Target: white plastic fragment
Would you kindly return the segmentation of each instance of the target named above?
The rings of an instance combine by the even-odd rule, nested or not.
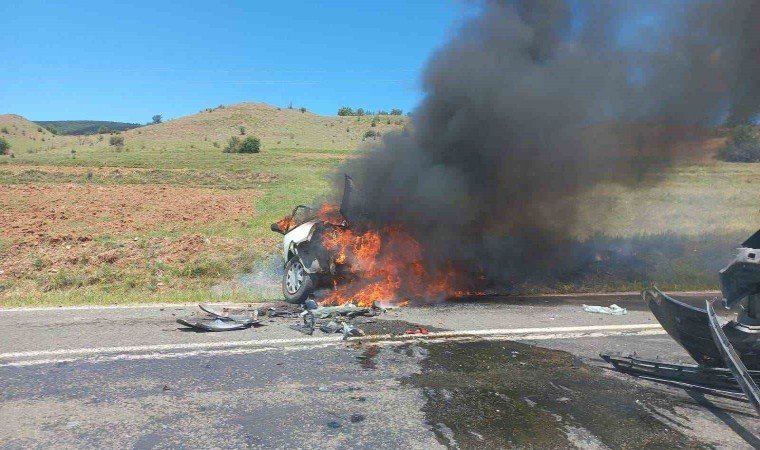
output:
[[[608,307],[601,306],[587,305],[583,304],[583,311],[590,313],[595,313],[613,315],[627,315],[627,309],[614,304]]]

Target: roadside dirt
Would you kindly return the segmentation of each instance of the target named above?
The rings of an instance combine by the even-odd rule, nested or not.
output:
[[[201,188],[183,188],[167,186],[106,186],[69,184],[51,185],[4,185],[4,195],[0,197],[0,237],[3,250],[0,254],[0,278],[30,276],[35,272],[55,272],[66,267],[93,268],[105,263],[118,267],[155,261],[167,263],[186,263],[202,253],[237,252],[252,244],[245,239],[210,238],[186,232],[190,226],[222,221],[248,226],[247,222],[255,213],[252,205],[259,192],[250,189],[230,191]],[[155,230],[162,230],[180,235],[169,237],[143,237],[138,235]]]

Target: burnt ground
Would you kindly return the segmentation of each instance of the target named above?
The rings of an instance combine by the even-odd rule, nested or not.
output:
[[[318,334],[310,338],[288,328],[296,319],[279,319],[262,328],[226,333],[182,333],[172,321],[197,310],[192,307],[0,311],[0,326],[9,331],[0,338],[0,442],[2,448],[68,447],[171,448],[181,447],[262,448],[751,448],[759,445],[760,426],[746,404],[692,393],[610,372],[598,359],[599,350],[636,351],[641,355],[676,360],[686,355],[666,336],[654,333],[572,336],[559,331],[560,327],[647,324],[651,313],[633,310],[621,317],[591,315],[577,311],[583,299],[566,299],[558,303],[512,304],[514,299],[499,301],[396,310],[377,318],[377,331],[393,332],[419,324],[431,329],[466,330],[540,327],[543,332],[510,340],[479,337],[463,340],[414,338],[405,340],[349,341]],[[625,298],[596,298],[595,304],[623,303],[636,300]]]

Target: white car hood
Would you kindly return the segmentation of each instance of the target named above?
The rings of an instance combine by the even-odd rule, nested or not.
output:
[[[296,245],[309,239],[311,233],[318,220],[311,220],[313,221],[306,222],[296,227],[284,235],[283,242],[283,258],[287,261],[288,257],[288,253],[292,245]]]

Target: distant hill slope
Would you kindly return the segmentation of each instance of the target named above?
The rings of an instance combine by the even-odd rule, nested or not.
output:
[[[302,112],[297,109],[280,108],[262,103],[240,103],[204,111],[197,114],[182,117],[159,124],[146,126],[128,131],[124,135],[127,142],[138,142],[142,143],[157,142],[211,143],[215,142],[222,146],[232,136],[255,136],[261,139],[264,148],[353,149],[360,145],[365,138],[365,134],[371,130],[381,135],[392,130],[400,130],[409,122],[409,118],[404,116],[321,116],[308,111]],[[244,127],[246,135],[241,135],[240,127]]]
[[[0,137],[9,142],[11,146],[10,153],[37,145],[44,145],[50,142],[54,136],[47,130],[41,126],[30,121],[21,116],[13,114],[0,114]]]
[[[321,116],[310,112],[277,107],[261,103],[240,103],[233,105],[214,108],[199,113],[120,132],[125,141],[125,148],[136,165],[141,165],[144,152],[169,149],[196,149],[209,154],[220,153],[231,137],[255,136],[261,140],[262,149],[353,150],[365,144],[379,141],[379,137],[391,131],[402,130],[411,120],[405,116]],[[11,151],[18,157],[38,159],[29,155],[42,152],[50,158],[55,154],[65,155],[73,161],[71,150],[76,151],[77,159],[87,151],[114,150],[109,144],[109,136],[100,134],[90,136],[76,135],[52,135],[42,124],[111,124],[115,122],[75,121],[46,121],[34,123],[16,114],[0,115],[0,131],[5,128],[8,132],[0,135],[11,143]],[[244,128],[245,134],[241,134],[240,126]],[[367,137],[368,131],[376,137]]]
[[[78,120],[64,120],[62,121],[35,121],[35,123],[49,129],[54,129],[58,134],[71,135],[83,135],[96,133],[104,127],[110,131],[125,131],[143,126],[141,124],[106,121]]]

